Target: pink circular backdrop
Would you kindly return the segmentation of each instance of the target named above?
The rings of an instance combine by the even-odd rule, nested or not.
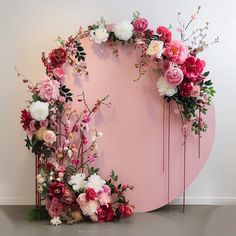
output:
[[[119,57],[115,58],[112,54],[111,49],[103,45],[94,44],[88,39],[83,39],[82,43],[87,54],[87,61],[89,73],[89,79],[81,78],[69,68],[67,68],[67,74],[69,77],[67,83],[72,89],[75,95],[84,90],[88,101],[91,105],[95,102],[97,98],[102,98],[109,93],[112,106],[109,110],[105,106],[100,113],[96,113],[94,121],[96,128],[104,134],[99,141],[99,157],[96,164],[100,169],[103,176],[107,177],[113,168],[119,176],[119,182],[133,184],[135,187],[133,191],[129,191],[127,195],[131,202],[134,203],[136,212],[144,212],[153,210],[159,208],[164,205],[168,204],[168,167],[167,154],[164,159],[164,173],[163,169],[163,101],[156,90],[157,73],[150,67],[146,74],[137,82],[132,81],[138,77],[138,72],[134,65],[139,59],[138,51],[131,46],[119,47]],[[170,149],[169,176],[169,200],[171,201],[182,194],[183,190],[183,137],[181,133],[181,124],[179,116],[174,113],[175,105],[174,102],[171,106],[171,126]],[[215,115],[213,106],[210,107],[207,116],[203,118],[208,122],[209,127],[206,134],[202,134],[201,145],[201,158],[198,160],[198,136],[190,133],[187,142],[186,173],[186,187],[189,186],[201,170],[208,157],[213,144],[215,128]],[[167,138],[166,141],[165,153],[167,153]],[[165,125],[165,132],[167,135],[167,125]]]

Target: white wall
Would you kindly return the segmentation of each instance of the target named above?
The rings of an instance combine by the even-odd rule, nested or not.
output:
[[[23,133],[19,124],[19,112],[24,106],[24,102],[27,98],[25,87],[17,78],[13,68],[17,66],[24,74],[36,82],[44,71],[40,59],[41,52],[53,48],[55,44],[53,40],[59,35],[65,37],[74,32],[82,25],[87,26],[97,20],[104,15],[108,22],[115,22],[121,19],[131,18],[134,11],[138,10],[150,20],[151,26],[176,24],[176,13],[181,10],[188,16],[199,4],[203,7],[199,23],[207,20],[211,22],[211,28],[210,32],[212,36],[220,35],[220,44],[212,47],[204,53],[211,73],[211,77],[214,81],[217,92],[215,99],[217,125],[215,143],[210,157],[202,172],[187,191],[188,203],[236,203],[236,170],[235,118],[236,112],[235,98],[236,78],[235,74],[236,62],[235,58],[236,52],[235,40],[236,34],[236,0],[219,1],[211,0],[180,0],[176,1],[172,0],[167,1],[151,0],[142,1],[138,0],[108,0],[93,1],[65,0],[43,0],[39,1],[33,0],[0,0],[0,70],[1,68],[0,105],[1,110],[0,123],[0,204],[33,204],[33,159],[31,154],[24,148]]]

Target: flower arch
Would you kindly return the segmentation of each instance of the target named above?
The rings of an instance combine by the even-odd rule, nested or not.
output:
[[[206,62],[198,57],[198,53],[202,51],[210,45],[205,41],[208,24],[192,32],[191,39],[187,37],[186,30],[199,13],[200,7],[197,11],[186,25],[180,19],[181,13],[178,14],[179,29],[181,40],[174,40],[170,28],[161,25],[154,31],[148,28],[148,21],[137,12],[134,13],[132,21],[122,21],[113,25],[107,25],[103,18],[96,24],[91,25],[85,30],[81,29],[75,36],[70,36],[66,41],[59,37],[57,40],[61,46],[52,50],[47,54],[42,52],[42,61],[46,70],[45,76],[35,85],[21,73],[17,72],[18,76],[22,77],[27,86],[32,97],[25,109],[21,111],[21,124],[27,135],[26,140],[26,147],[36,155],[35,169],[36,173],[36,210],[30,211],[29,219],[40,219],[48,216],[52,225],[57,225],[63,222],[70,224],[79,222],[88,219],[94,222],[105,222],[130,216],[133,212],[134,206],[125,198],[124,193],[129,189],[133,189],[131,185],[117,184],[118,177],[113,170],[107,180],[102,179],[98,174],[99,170],[92,165],[97,156],[97,139],[103,134],[94,128],[91,121],[93,115],[100,110],[102,106],[110,107],[109,96],[97,100],[93,106],[88,105],[84,92],[79,93],[76,98],[78,103],[82,106],[80,112],[73,110],[70,104],[74,98],[70,89],[65,84],[65,73],[63,67],[67,62],[71,67],[81,75],[89,76],[86,64],[86,53],[80,41],[83,37],[88,37],[96,43],[101,44],[107,44],[116,58],[120,55],[116,44],[131,44],[141,52],[140,61],[134,65],[138,71],[138,76],[134,81],[139,80],[145,73],[150,62],[154,62],[159,76],[157,87],[159,94],[168,102],[176,102],[183,126],[182,134],[186,140],[186,126],[191,123],[192,131],[200,137],[201,133],[207,131],[207,124],[201,119],[201,113],[205,114],[215,92],[211,80],[207,79],[209,72],[205,70]],[[41,207],[41,199],[46,199],[46,208]],[[217,43],[219,38],[216,38],[213,43]]]

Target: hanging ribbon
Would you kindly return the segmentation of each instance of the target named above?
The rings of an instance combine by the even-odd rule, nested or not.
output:
[[[187,136],[186,138],[187,133],[186,120],[185,122],[185,126],[183,131],[184,133],[183,132],[184,137],[183,150],[183,212],[185,212],[185,208],[186,194],[185,190],[186,184],[186,144]]]
[[[170,121],[171,117],[170,115],[171,115],[170,111],[171,105],[169,101],[168,106],[168,154],[167,152],[168,156],[168,205],[170,201],[170,127],[171,129],[170,125]]]
[[[163,166],[162,164],[163,170],[163,174],[165,171],[165,100],[163,97],[163,110],[162,108],[163,114],[163,122],[162,120],[163,124],[162,123],[163,130],[162,130],[163,132],[163,155],[162,162]]]
[[[199,131],[198,136],[198,159],[202,158],[201,157],[201,131]],[[201,112],[199,109],[199,128],[201,124]]]

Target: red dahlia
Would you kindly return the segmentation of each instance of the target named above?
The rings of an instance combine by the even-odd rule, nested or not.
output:
[[[66,62],[66,58],[67,54],[64,48],[60,47],[61,48],[54,49],[49,53],[49,57],[51,64],[51,66],[55,68],[60,67]]]

